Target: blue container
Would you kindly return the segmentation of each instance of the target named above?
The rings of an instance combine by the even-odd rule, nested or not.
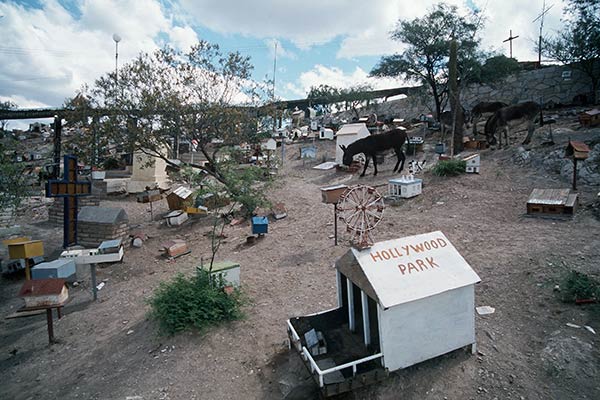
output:
[[[76,268],[74,260],[70,259],[58,259],[53,261],[41,263],[34,266],[31,270],[32,279],[61,278],[71,282],[76,279]]]
[[[255,234],[266,234],[268,231],[268,218],[266,217],[252,217],[252,233]]]

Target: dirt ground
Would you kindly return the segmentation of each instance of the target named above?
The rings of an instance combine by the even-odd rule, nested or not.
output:
[[[136,203],[134,198],[116,197],[100,205],[125,208],[133,226],[137,226],[150,236],[141,249],[127,248],[124,262],[99,268],[99,279],[107,283],[93,303],[87,280],[69,291],[74,300],[65,307],[63,319],[55,320],[56,345],[48,346],[45,316],[0,320],[0,399],[266,399],[315,397],[314,387],[298,356],[287,349],[286,319],[336,306],[336,278],[332,263],[348,249],[348,237],[342,234],[339,247],[333,244],[333,206],[321,203],[320,187],[336,183],[386,185],[395,161],[389,156],[375,178],[370,168],[365,178],[333,170],[321,171],[298,159],[299,144],[286,146],[286,158],[269,196],[272,201],[286,204],[288,218],[270,222],[268,235],[251,246],[244,244],[251,228],[246,224],[225,228],[226,239],[216,259],[240,262],[243,289],[249,299],[243,320],[211,329],[203,334],[187,333],[172,337],[158,336],[156,323],[147,318],[147,300],[158,285],[179,273],[192,274],[201,257],[209,257],[209,219],[191,221],[180,228],[168,228],[158,220],[151,223],[147,205]],[[565,324],[590,325],[600,334],[600,316],[591,311],[594,305],[577,306],[560,302],[555,286],[570,267],[600,279],[600,223],[587,206],[596,201],[598,187],[580,187],[580,208],[572,220],[525,218],[525,205],[532,188],[567,188],[571,184],[557,175],[516,165],[511,161],[517,145],[507,149],[482,151],[481,173],[449,178],[434,177],[429,171],[418,175],[425,180],[422,195],[387,208],[375,235],[376,241],[442,230],[482,279],[475,289],[475,304],[495,307],[495,314],[475,317],[478,352],[475,356],[459,350],[390,375],[386,382],[340,397],[352,399],[600,399],[600,337],[584,329],[571,328]],[[22,232],[45,240],[46,255],[57,252],[63,238],[60,229],[24,216],[20,221]],[[22,300],[16,297],[23,280],[3,278],[0,282],[0,315],[7,316],[21,306]],[[170,262],[159,257],[160,243],[173,238],[187,239],[192,253]],[[334,155],[334,142],[318,142],[318,157]],[[544,151],[536,134],[533,145],[539,154],[565,145],[567,137],[555,137],[557,145]],[[578,131],[584,138],[600,140],[600,130]],[[433,158],[433,138],[427,137],[426,152]],[[154,210],[156,215],[167,210],[165,199]]]

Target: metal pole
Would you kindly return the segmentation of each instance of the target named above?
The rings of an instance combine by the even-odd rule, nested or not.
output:
[[[118,83],[118,41],[115,41],[115,63],[115,87],[117,87]]]
[[[90,265],[91,267],[91,276],[92,286],[93,298],[95,302],[97,299],[97,295],[96,276],[96,264],[94,263]]]
[[[52,177],[55,179],[59,177],[60,171],[60,165],[61,145],[62,123],[60,116],[56,115],[54,118],[54,140],[53,147],[54,145],[53,154],[53,164],[54,162]]]
[[[334,229],[335,233],[334,234],[335,242],[335,246],[339,245],[338,244],[338,238],[337,219],[337,203],[334,203]]]

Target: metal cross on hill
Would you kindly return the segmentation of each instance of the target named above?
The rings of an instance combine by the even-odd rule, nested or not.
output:
[[[46,197],[62,197],[64,200],[64,220],[63,247],[66,248],[77,244],[77,225],[78,197],[91,195],[91,182],[87,181],[77,181],[77,157],[70,155],[64,155],[64,172],[62,180],[54,179],[49,180],[46,185]]]

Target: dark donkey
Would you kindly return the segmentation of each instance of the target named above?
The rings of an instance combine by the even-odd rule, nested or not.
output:
[[[541,106],[535,102],[530,101],[514,105],[504,107],[496,111],[487,121],[484,129],[487,140],[490,145],[496,144],[495,134],[500,128],[504,132],[506,143],[508,146],[509,121],[520,120],[526,121],[528,126],[528,133],[522,144],[529,144],[534,131],[534,127],[536,119],[540,119],[540,124],[542,124]],[[502,131],[499,134],[499,146],[502,147]]]
[[[343,159],[343,164],[349,166],[353,160],[353,156],[360,153],[364,154],[366,159],[364,169],[360,177],[364,176],[369,163],[369,157],[373,159],[374,169],[374,175],[377,175],[377,170],[376,153],[393,148],[397,156],[398,160],[394,168],[393,172],[400,171],[404,168],[405,156],[402,147],[406,140],[406,134],[404,130],[398,129],[394,129],[383,133],[365,137],[354,142],[347,146],[339,145],[344,152]],[[400,168],[398,169],[399,164]]]
[[[482,116],[487,113],[493,113],[502,108],[508,106],[508,104],[501,102],[481,102],[475,105],[471,111],[472,132],[475,137],[478,133],[477,132],[477,124]]]

